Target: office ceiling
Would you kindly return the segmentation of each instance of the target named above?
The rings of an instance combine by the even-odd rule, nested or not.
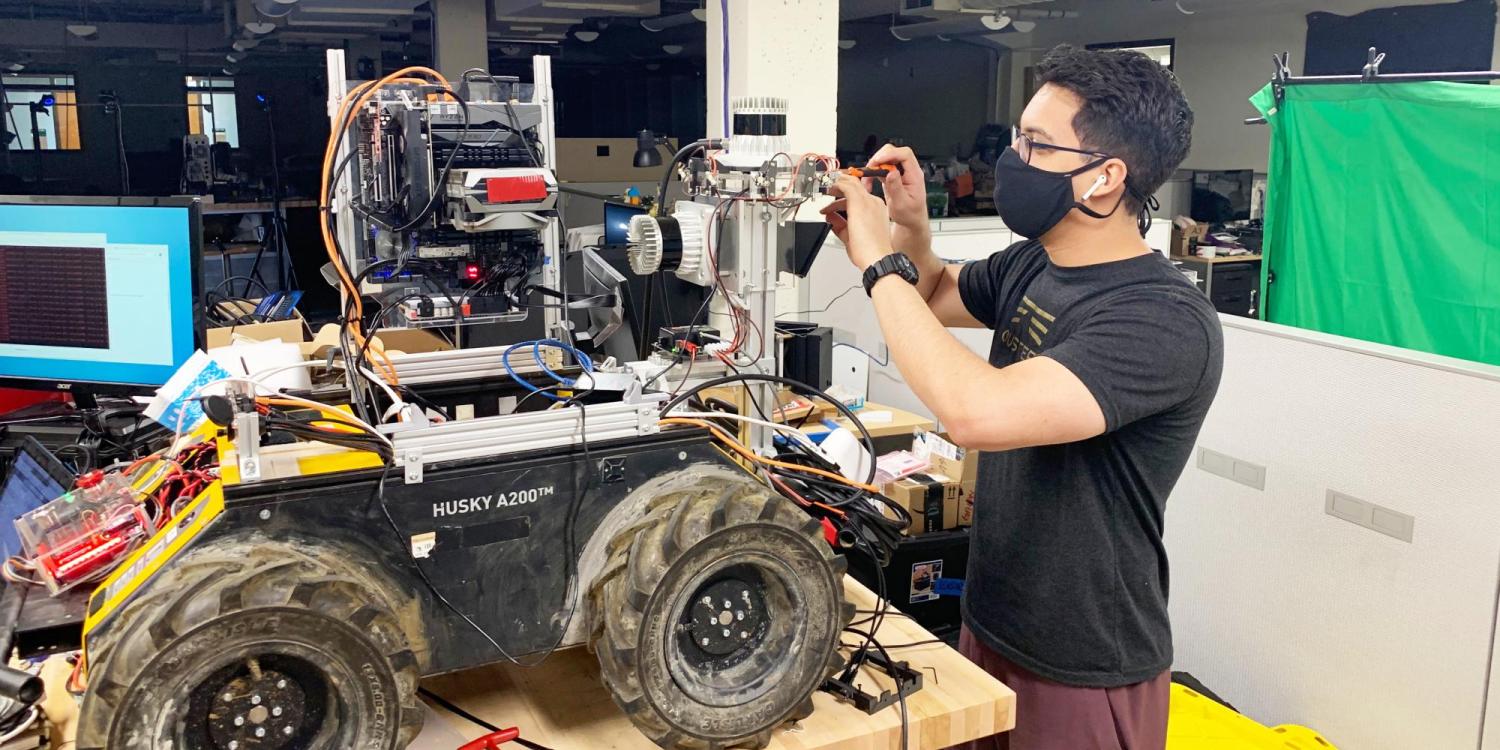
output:
[[[71,22],[82,22],[86,15],[88,22],[141,22],[196,23],[221,20],[224,12],[223,0],[86,0],[8,0],[0,3],[0,18],[44,20],[65,20]]]

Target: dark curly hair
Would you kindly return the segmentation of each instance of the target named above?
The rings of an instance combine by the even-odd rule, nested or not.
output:
[[[1081,50],[1065,44],[1053,48],[1036,67],[1037,85],[1052,84],[1075,94],[1084,101],[1072,124],[1084,148],[1109,154],[1123,160],[1128,167],[1126,209],[1133,213],[1140,211],[1146,200],[1168,179],[1189,153],[1194,115],[1172,72],[1139,52],[1122,50]]]

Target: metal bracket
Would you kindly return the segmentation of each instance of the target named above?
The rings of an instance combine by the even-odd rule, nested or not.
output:
[[[850,702],[867,714],[874,714],[895,703],[902,697],[908,696],[922,689],[923,677],[921,672],[911,668],[906,661],[895,662],[872,650],[853,657],[862,659],[865,665],[872,666],[894,679],[898,692],[883,691],[877,696],[862,690],[851,680],[846,682],[833,677],[828,678],[819,689],[833,694],[841,700]]]
[[[410,484],[422,483],[424,476],[424,464],[422,458],[422,450],[418,448],[413,448],[401,452],[398,458],[398,463],[403,467],[405,483]]]
[[[1379,53],[1375,47],[1370,47],[1367,51],[1367,61],[1362,70],[1361,76],[1364,81],[1372,82],[1380,75],[1379,68],[1386,56],[1385,53]]]
[[[237,458],[237,465],[241,483],[259,481],[262,475],[259,457],[259,414],[254,411],[238,413],[234,418],[235,434],[234,442]]]
[[[640,435],[653,434],[660,430],[659,421],[661,417],[655,405],[642,404],[637,411],[637,429]]]

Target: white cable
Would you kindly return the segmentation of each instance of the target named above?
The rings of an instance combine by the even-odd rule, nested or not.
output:
[[[360,366],[358,372],[383,390],[391,401],[392,405],[383,415],[383,419],[389,419],[390,415],[400,413],[406,406],[404,400],[381,378],[366,367]],[[327,363],[321,360],[311,360],[260,371],[246,376],[251,380],[262,380],[272,375],[291,370],[312,367],[322,366]],[[343,363],[335,363],[341,368]]]
[[[696,412],[676,410],[665,415],[666,418],[681,417],[707,419],[723,418],[755,424],[784,432],[795,437],[810,447],[817,448],[816,444],[809,436],[798,429],[789,425],[781,424],[743,415],[725,412]]]
[[[19,736],[31,727],[36,721],[39,714],[36,706],[29,707],[30,717],[9,732],[0,736],[0,743],[6,742]]]
[[[310,360],[302,362],[268,369],[249,374],[247,377],[254,380],[263,380],[273,375],[290,370],[313,367],[322,366],[327,363],[323,360]],[[333,365],[342,368],[344,363],[335,360]]]
[[[360,373],[383,390],[392,403],[391,407],[382,415],[382,419],[389,419],[391,414],[398,413],[405,408],[406,404],[388,383],[367,368],[361,365],[358,369]]]

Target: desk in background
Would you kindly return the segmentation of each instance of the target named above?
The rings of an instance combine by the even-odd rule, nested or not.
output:
[[[1198,286],[1209,298],[1219,312],[1243,317],[1256,318],[1261,305],[1260,294],[1260,284],[1262,256],[1257,254],[1208,258],[1192,256],[1173,256],[1172,260],[1179,262],[1188,270],[1198,273]]]

